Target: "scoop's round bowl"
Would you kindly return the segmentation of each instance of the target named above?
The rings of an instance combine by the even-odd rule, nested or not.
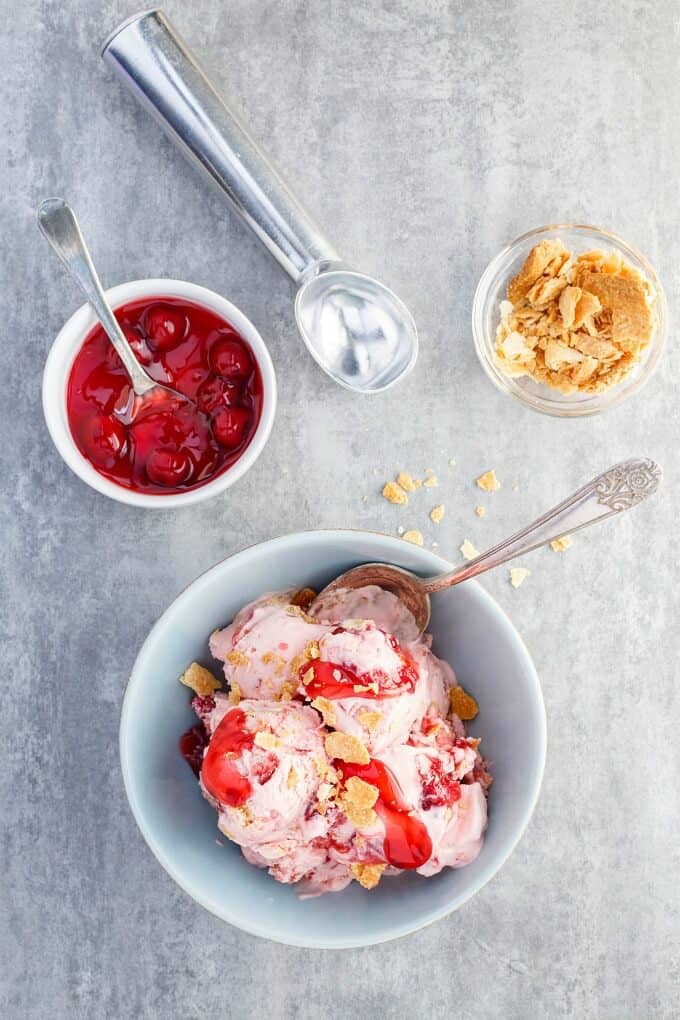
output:
[[[295,303],[296,320],[303,340],[316,363],[340,385],[353,391],[368,394],[380,393],[397,383],[411,371],[417,359],[419,341],[415,323],[408,309],[396,294],[379,281],[364,274],[344,269],[327,270],[309,278],[298,291]]]
[[[546,747],[545,712],[538,678],[527,648],[504,612],[476,582],[470,581],[433,596],[431,625],[436,653],[451,662],[461,684],[479,700],[480,714],[468,730],[483,739],[483,749],[493,764],[494,781],[489,798],[489,826],[482,852],[473,864],[426,879],[413,873],[385,879],[369,893],[354,883],[345,891],[300,901],[294,887],[279,884],[266,873],[246,863],[238,848],[217,832],[215,812],[202,797],[195,778],[178,753],[178,738],[196,720],[189,707],[189,692],[176,680],[193,659],[211,665],[206,641],[211,631],[231,620],[239,608],[262,593],[294,585],[320,588],[347,568],[365,561],[390,561],[426,576],[450,566],[431,552],[387,536],[364,532],[328,531],[293,534],[249,548],[214,566],[185,589],[153,627],[135,662],[123,703],[120,731],[121,764],[127,796],[142,834],[164,868],[196,901],[222,919],[250,933],[300,947],[337,948],[370,945],[408,934],[450,913],[479,891],[500,868],[522,835],[536,804],[543,773]]]

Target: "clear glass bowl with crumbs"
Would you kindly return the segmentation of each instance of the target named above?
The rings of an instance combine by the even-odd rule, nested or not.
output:
[[[618,404],[638,391],[652,375],[663,352],[667,331],[667,307],[664,293],[653,267],[634,247],[615,234],[587,225],[557,224],[538,228],[522,235],[501,250],[482,273],[474,298],[472,324],[475,347],[484,371],[497,388],[534,410],[561,418],[594,415]]]

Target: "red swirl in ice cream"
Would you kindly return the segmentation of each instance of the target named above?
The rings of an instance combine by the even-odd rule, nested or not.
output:
[[[191,766],[199,769],[202,791],[218,813],[218,828],[240,846],[249,862],[268,869],[279,882],[299,882],[302,895],[339,890],[355,879],[370,889],[383,875],[411,869],[430,876],[447,866],[459,867],[473,860],[481,848],[486,822],[486,798],[490,777],[475,740],[467,737],[461,720],[449,712],[449,692],[456,682],[452,669],[432,653],[430,637],[419,637],[411,616],[392,594],[377,588],[366,588],[314,604],[314,618],[302,609],[294,591],[264,596],[240,611],[231,624],[210,636],[210,651],[222,664],[230,693],[214,690],[220,683],[198,665],[200,684],[183,679],[198,692],[193,704],[204,729],[203,739],[195,726],[185,735],[182,750]]]
[[[385,827],[383,850],[387,863],[398,869],[415,869],[425,864],[432,854],[432,843],[426,826],[417,816],[414,805],[406,801],[395,777],[382,761],[372,758],[367,765],[339,763],[338,768],[344,781],[354,775],[379,790],[374,809]]]

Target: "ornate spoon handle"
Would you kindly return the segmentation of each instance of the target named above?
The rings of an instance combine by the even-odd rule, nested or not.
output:
[[[662,470],[654,461],[647,459],[631,459],[615,465],[599,475],[572,495],[517,533],[450,573],[422,580],[421,584],[427,593],[431,593],[453,585],[504,563],[566,534],[572,533],[636,506],[657,490],[662,478]]]

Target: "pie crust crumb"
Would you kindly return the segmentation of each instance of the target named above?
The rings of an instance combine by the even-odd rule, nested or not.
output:
[[[266,731],[258,731],[254,737],[254,744],[259,747],[268,750],[273,750],[280,746],[280,742],[273,733]]]
[[[424,542],[424,538],[421,532],[415,528],[404,532],[401,537],[406,541],[419,546],[423,546]]]
[[[400,471],[397,475],[396,482],[401,488],[407,492],[414,492],[423,485],[422,481],[414,478],[407,471]]]
[[[212,695],[215,691],[220,689],[222,685],[208,669],[195,662],[193,662],[182,675],[179,679],[181,683],[193,690],[197,695],[201,696]]]
[[[361,740],[355,736],[336,731],[325,735],[325,748],[329,758],[336,758],[347,763],[366,764],[370,762],[369,752]]]
[[[391,503],[398,505],[408,505],[408,498],[407,494],[402,487],[395,482],[389,481],[383,486],[382,493],[383,497]]]
[[[570,535],[564,535],[550,542],[551,548],[556,552],[566,551],[572,544],[572,540]]]
[[[430,518],[433,522],[437,524],[441,522],[445,514],[445,504],[439,504],[433,508],[430,512]]]
[[[376,863],[372,864],[362,863],[354,863],[349,866],[350,871],[362,887],[369,890],[377,886],[387,865]]]
[[[496,491],[501,488],[501,484],[497,477],[496,478],[495,470],[490,469],[476,479],[476,483],[479,488],[485,491],[490,492]]]
[[[530,574],[532,572],[526,568],[519,567],[510,568],[509,575],[510,582],[514,589],[518,589]]]
[[[466,538],[460,546],[459,549],[464,558],[469,561],[477,557],[479,553],[472,543]]]
[[[450,699],[451,711],[463,721],[468,721],[474,719],[477,715],[479,711],[478,705],[475,699],[458,684],[450,689],[449,695]]]

